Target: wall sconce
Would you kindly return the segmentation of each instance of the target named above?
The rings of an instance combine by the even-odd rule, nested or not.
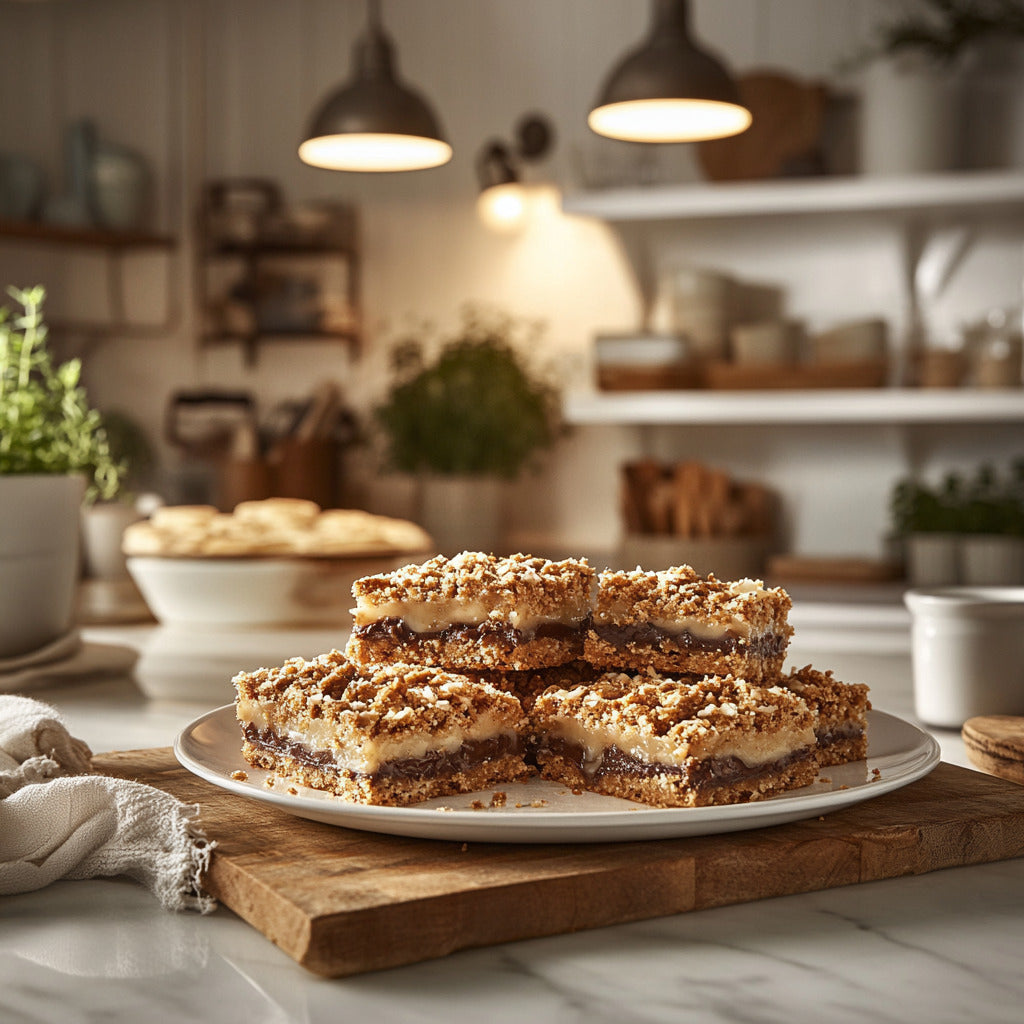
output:
[[[350,80],[327,97],[316,112],[298,152],[302,161],[313,166],[339,170],[373,172],[416,170],[444,165],[452,158],[452,148],[444,138],[437,118],[427,101],[416,91],[397,79],[393,44],[381,27],[378,0],[367,0],[367,31],[356,41],[353,51],[354,74]]]
[[[514,148],[499,140],[492,140],[485,145],[478,155],[476,166],[481,191],[477,201],[477,213],[486,226],[496,231],[510,233],[521,229],[528,215],[529,197],[526,186],[522,183],[519,164],[539,159],[549,151],[553,143],[553,130],[548,120],[541,115],[533,114],[524,117],[516,127],[516,139]]]
[[[744,131],[753,120],[750,111],[742,105],[735,82],[720,60],[694,43],[689,32],[689,0],[652,0],[652,29],[640,46],[626,55],[609,75],[588,118],[589,127],[598,134],[625,141],[674,143],[729,137]]]

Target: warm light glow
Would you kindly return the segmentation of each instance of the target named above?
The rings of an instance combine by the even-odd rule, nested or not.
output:
[[[684,99],[646,99],[604,105],[591,111],[588,118],[589,127],[600,135],[627,141],[668,143],[689,142],[728,137],[744,131],[753,121],[748,109],[738,105],[719,101]]]
[[[424,169],[443,165],[451,159],[453,151],[448,143],[428,137],[388,134],[352,133],[322,136],[306,140],[299,147],[299,156],[306,164],[327,169],[368,172],[385,172]]]
[[[494,186],[486,189],[479,195],[477,202],[478,215],[484,224],[492,230],[505,233],[509,233],[519,230],[525,222],[528,211],[528,201],[525,189],[521,184],[513,182]]]

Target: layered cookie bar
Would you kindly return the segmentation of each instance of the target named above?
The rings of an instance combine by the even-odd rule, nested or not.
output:
[[[594,571],[585,560],[550,561],[521,554],[501,558],[478,552],[464,552],[449,559],[441,556],[385,574],[361,578],[354,583],[354,622],[346,653],[352,660],[363,664],[405,662],[445,667],[453,670],[484,669],[520,671],[564,664],[582,657],[585,632],[590,620],[590,601]]]
[[[867,755],[867,711],[872,708],[868,697],[869,688],[863,684],[848,684],[834,679],[831,671],[821,672],[807,666],[781,678],[781,684],[802,698],[814,716],[818,763],[821,768],[865,759]]]
[[[242,756],[250,764],[361,804],[409,805],[434,796],[473,791],[520,778],[528,773],[522,754],[523,713],[517,698],[483,682],[448,672],[409,665],[364,668],[350,663],[339,651],[332,651],[313,660],[291,659],[280,667],[235,675],[236,713],[243,736]]]
[[[606,570],[600,574],[593,621],[585,642],[585,659],[601,667],[636,671],[648,668],[670,673],[729,674],[751,681],[773,679],[780,673],[792,629],[786,620],[792,601],[782,588],[767,589],[758,581],[722,582],[711,575],[704,577],[687,565],[659,571],[631,570]]]
[[[532,708],[532,727],[538,739],[537,760],[542,776],[566,785],[662,807],[690,807],[751,801],[812,783],[817,772],[814,718],[801,698],[780,686],[762,687],[729,677],[709,677],[694,681],[647,674],[606,673],[589,685],[541,693]]]

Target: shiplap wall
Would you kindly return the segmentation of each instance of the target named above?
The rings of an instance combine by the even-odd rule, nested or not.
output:
[[[489,234],[476,220],[473,160],[486,139],[507,136],[525,111],[542,110],[554,121],[558,141],[551,157],[528,173],[536,181],[574,188],[580,160],[591,159],[595,142],[585,125],[586,112],[605,72],[646,29],[648,5],[640,0],[384,0],[382,7],[403,75],[430,97],[457,152],[445,168],[406,175],[358,176],[308,169],[294,155],[302,128],[318,98],[344,78],[365,11],[358,0],[52,0],[46,4],[0,3],[0,130],[4,148],[39,159],[60,190],[62,129],[70,119],[90,116],[104,136],[145,153],[157,175],[157,223],[183,241],[169,265],[162,256],[129,258],[129,314],[139,320],[171,324],[164,336],[111,338],[87,348],[87,380],[96,402],[131,413],[158,439],[164,400],[173,388],[211,384],[252,389],[266,410],[281,399],[303,396],[324,376],[340,381],[357,409],[367,410],[384,388],[387,342],[404,324],[425,320],[451,326],[465,302],[482,302],[546,322],[545,354],[560,363],[571,386],[587,378],[587,348],[595,331],[636,327],[640,311],[631,273],[612,232],[603,224],[562,216],[553,200],[524,234],[512,238]],[[884,532],[887,489],[913,456],[974,458],[978,450],[1002,452],[1017,441],[1011,432],[908,434],[879,426],[838,431],[594,428],[578,429],[553,453],[544,472],[517,483],[511,501],[513,536],[523,545],[607,546],[617,536],[617,464],[637,452],[701,458],[776,485],[784,492],[791,543],[804,552],[877,552]],[[203,179],[249,175],[276,178],[290,199],[349,198],[360,206],[367,346],[358,361],[338,344],[267,343],[251,368],[234,348],[199,349],[189,253],[195,206]],[[663,266],[690,261],[785,286],[790,311],[817,326],[858,315],[884,314],[898,329],[905,307],[896,233],[852,220],[669,226],[658,233]],[[878,0],[697,0],[696,33],[739,70],[768,66],[835,80],[838,67],[896,5]],[[106,288],[102,258],[7,247],[0,255],[4,281],[48,283],[53,314],[102,315]],[[977,249],[939,313],[946,323],[1017,300],[1021,272],[1019,239],[1010,232]],[[375,504],[396,492],[375,486],[359,492]],[[168,484],[176,480],[175,454],[165,449]],[[679,174],[693,174],[687,153]],[[352,471],[368,474],[365,458]]]

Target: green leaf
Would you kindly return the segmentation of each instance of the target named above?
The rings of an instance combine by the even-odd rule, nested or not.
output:
[[[90,408],[85,390],[80,386],[81,362],[73,359],[55,368],[46,347],[47,333],[41,309],[46,290],[38,286],[24,290],[9,288],[9,293],[22,308],[21,315],[13,315],[5,306],[0,313],[0,473],[86,473],[90,479],[89,496],[113,497],[118,488],[125,469],[112,458],[99,411]]]

